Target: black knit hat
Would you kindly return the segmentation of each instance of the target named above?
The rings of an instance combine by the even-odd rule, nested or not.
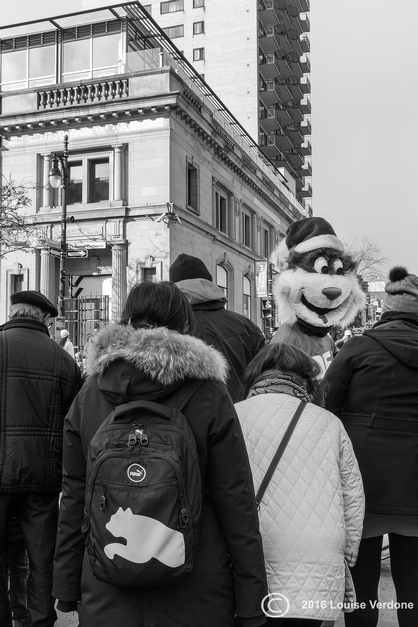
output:
[[[418,313],[418,277],[413,274],[409,274],[408,270],[402,266],[396,266],[389,272],[389,281],[385,286],[385,295],[383,307],[384,312],[392,311]]]
[[[209,272],[206,266],[199,258],[186,254],[179,254],[169,269],[169,280],[176,283],[188,279],[195,279],[200,278],[212,281],[212,276]]]
[[[34,306],[51,315],[51,317],[58,317],[58,310],[41,292],[30,290],[17,292],[12,294],[10,298],[12,305],[21,304],[26,304]]]

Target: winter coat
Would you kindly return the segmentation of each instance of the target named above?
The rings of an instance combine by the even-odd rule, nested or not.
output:
[[[60,492],[62,477],[62,445],[64,417],[81,385],[80,371],[72,358],[50,338],[46,325],[29,318],[14,318],[0,327],[0,369],[2,405],[0,410],[1,430],[0,465],[0,492],[6,493],[25,492]]]
[[[328,386],[326,407],[340,417],[352,441],[362,474],[366,493],[366,512],[371,514],[418,516],[418,483],[416,479],[418,466],[418,315],[391,312],[383,315],[380,322],[372,329],[352,338],[345,343],[327,371],[326,380]]]
[[[340,421],[328,411],[308,402],[299,420],[261,501],[259,515],[265,555],[269,593],[285,595],[289,603],[287,618],[335,620],[340,613],[345,591],[346,564],[355,565],[361,535],[364,510],[364,496],[360,474],[350,441]],[[248,451],[256,493],[300,401],[289,394],[266,393],[250,397],[236,405]]]
[[[248,625],[264,624],[260,602],[266,593],[265,568],[249,463],[238,419],[225,385],[226,363],[221,354],[198,339],[161,328],[135,330],[131,326],[113,325],[104,328],[94,336],[89,346],[86,365],[89,376],[66,418],[64,448],[64,478],[55,561],[54,597],[66,602],[82,600],[82,621],[89,627],[154,627],[232,627],[234,610],[243,618],[255,617]],[[196,379],[203,381],[182,410],[190,425],[196,442],[204,495],[201,535],[194,568],[184,580],[161,587],[136,589],[112,586],[95,579],[91,572],[80,529],[83,517],[86,474],[86,458],[90,442],[96,430],[116,405],[133,400],[145,399],[174,405],[179,394]]]
[[[247,365],[266,343],[265,337],[257,325],[243,315],[224,308],[227,300],[222,289],[209,280],[203,279],[189,279],[181,281],[176,284],[188,298],[194,313],[194,323],[190,334],[203,340],[224,354],[228,362],[229,368],[229,376],[227,382],[227,386],[233,401],[237,401],[241,388],[241,377]]]

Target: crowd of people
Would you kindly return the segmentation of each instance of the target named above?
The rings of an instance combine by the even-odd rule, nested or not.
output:
[[[391,272],[381,321],[361,335],[346,337],[322,381],[318,363],[301,349],[281,341],[267,342],[259,328],[244,316],[226,309],[226,298],[201,259],[181,253],[170,268],[169,281],[137,283],[128,294],[120,321],[101,327],[87,345],[83,378],[65,329],[59,343],[51,341],[48,330],[50,318],[58,315],[56,307],[38,291],[24,291],[12,295],[10,319],[0,328],[1,424],[0,447],[0,626],[52,627],[58,612],[79,612],[80,627],[236,627],[333,625],[343,609],[347,627],[377,627],[378,619],[377,593],[383,534],[389,534],[391,565],[397,595],[399,627],[418,625],[418,493],[415,475],[418,465],[418,387],[415,383],[418,364],[418,278],[398,268]],[[183,479],[185,460],[175,454],[179,431],[183,449],[195,465],[194,478]],[[171,524],[163,522],[175,482],[180,486]],[[104,464],[111,462],[122,469],[113,481],[104,481]],[[190,562],[188,574],[166,580],[162,574]],[[197,513],[192,514],[190,483],[201,497]],[[128,570],[133,568],[142,585],[126,584]],[[137,512],[134,494],[141,490],[143,502]],[[144,425],[131,419],[139,411],[144,412]],[[115,581],[106,572],[106,562],[117,572]],[[109,443],[98,455],[104,432]]]

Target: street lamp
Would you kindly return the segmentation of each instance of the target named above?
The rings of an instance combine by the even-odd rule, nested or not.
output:
[[[61,202],[62,206],[61,217],[60,261],[60,278],[59,301],[60,316],[65,317],[65,302],[66,288],[65,261],[67,245],[66,230],[67,220],[66,187],[68,180],[68,135],[64,135],[64,150],[59,152],[52,153],[52,167],[49,174],[49,180],[51,187],[56,189],[61,187]]]

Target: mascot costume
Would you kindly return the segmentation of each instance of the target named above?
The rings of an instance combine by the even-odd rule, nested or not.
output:
[[[318,217],[311,217],[292,223],[289,227],[285,238],[278,247],[278,260],[281,272],[275,284],[275,294],[279,320],[281,325],[272,338],[271,342],[284,342],[297,346],[313,357],[321,367],[323,376],[337,350],[329,333],[334,325],[347,326],[364,306],[365,296],[360,286],[355,273],[356,264],[349,254],[345,252],[344,244],[336,235],[332,227],[325,219]]]

